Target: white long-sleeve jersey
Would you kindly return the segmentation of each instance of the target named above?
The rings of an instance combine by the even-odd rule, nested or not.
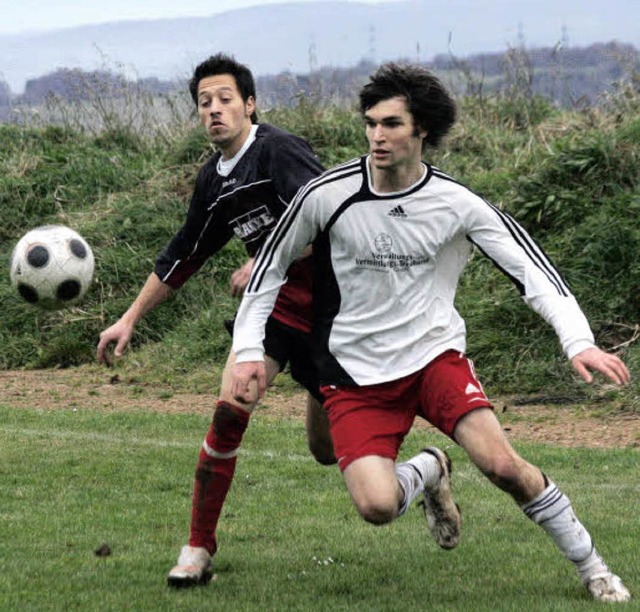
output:
[[[322,384],[347,385],[368,385],[394,380],[417,371],[447,349],[466,351],[465,323],[453,305],[460,275],[475,246],[515,283],[523,299],[553,327],[568,358],[595,344],[589,324],[563,279],[542,250],[514,219],[436,168],[426,164],[423,178],[402,193],[376,193],[373,188],[366,155],[330,170],[302,188],[259,253],[235,323],[233,349],[239,362],[263,360],[264,326],[291,263],[311,241],[314,246],[314,344]]]

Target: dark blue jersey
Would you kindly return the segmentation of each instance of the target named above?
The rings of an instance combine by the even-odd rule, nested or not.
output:
[[[255,255],[300,187],[323,171],[323,167],[306,141],[268,124],[261,124],[257,128],[254,140],[227,176],[221,175],[218,170],[221,154],[216,152],[199,171],[185,222],[156,260],[155,272],[163,282],[175,289],[179,288],[211,257],[235,236],[243,241],[249,256]],[[307,330],[308,326],[300,320],[310,317],[310,264],[303,260],[293,265],[273,314],[285,323]]]

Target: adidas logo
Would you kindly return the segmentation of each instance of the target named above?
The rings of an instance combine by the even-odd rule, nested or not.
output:
[[[468,395],[479,393],[483,393],[482,392],[478,387],[471,383],[468,383],[468,384],[465,390],[465,394]]]
[[[408,216],[405,212],[402,206],[398,205],[390,211],[389,210],[388,216],[398,218],[407,218]]]
[[[482,402],[486,400],[486,397],[482,389],[472,383],[468,383],[467,387],[465,389],[465,395],[470,396],[475,395],[477,397],[468,397],[468,403],[475,402]]]

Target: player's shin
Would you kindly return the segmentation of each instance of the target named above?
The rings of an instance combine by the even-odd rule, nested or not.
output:
[[[189,545],[206,549],[213,555],[216,549],[216,528],[225,499],[231,485],[235,470],[238,449],[249,421],[250,415],[248,411],[224,401],[218,401],[212,423],[207,434],[201,450],[196,471],[193,498]]]
[[[403,493],[403,499],[400,505],[398,516],[404,514],[413,500],[423,493],[425,487],[433,486],[437,481],[441,472],[439,464],[433,455],[422,451],[422,452],[403,463],[396,464],[396,475]]]
[[[558,489],[556,485],[545,478],[548,485],[536,498],[522,506],[523,512],[532,520],[546,531],[566,557],[573,562],[586,589],[596,601],[607,602],[626,602],[632,597],[620,578],[611,572],[598,553],[590,535],[574,513],[569,499]]]
[[[596,573],[608,571],[607,567],[596,551],[590,535],[573,511],[570,500],[558,488],[554,483],[550,482],[539,496],[522,507],[523,512],[549,535],[566,557],[574,563],[583,582]]]

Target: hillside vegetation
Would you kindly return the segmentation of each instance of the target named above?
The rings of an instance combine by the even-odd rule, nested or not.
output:
[[[129,122],[100,117],[100,107],[92,110],[108,129],[97,132],[73,128],[73,117],[59,125],[0,125],[0,253],[7,272],[1,275],[0,364],[1,369],[66,367],[93,362],[99,331],[116,320],[132,301],[151,269],[156,255],[183,220],[196,171],[212,150],[195,121],[137,129]],[[460,100],[460,120],[440,151],[427,158],[514,216],[531,232],[564,274],[590,320],[600,346],[619,351],[639,379],[640,357],[636,339],[640,332],[640,97],[633,87],[622,87],[599,107],[574,112],[557,110],[541,97],[511,95],[476,96]],[[460,285],[458,306],[469,327],[469,350],[489,393],[530,393],[598,399],[612,396],[618,408],[637,410],[637,383],[620,394],[602,383],[590,388],[576,381],[551,329],[524,305],[512,284],[479,254],[470,263]],[[208,388],[224,363],[230,340],[223,326],[238,304],[228,293],[228,274],[245,260],[241,244],[231,244],[167,303],[148,315],[138,327],[129,356],[119,367],[129,376]],[[57,222],[77,228],[92,245],[96,259],[95,283],[80,307],[46,313],[23,303],[9,284],[8,266],[13,245],[30,227]],[[365,151],[361,118],[349,109],[313,104],[301,98],[296,107],[275,109],[260,117],[309,139],[326,166],[343,161]]]

